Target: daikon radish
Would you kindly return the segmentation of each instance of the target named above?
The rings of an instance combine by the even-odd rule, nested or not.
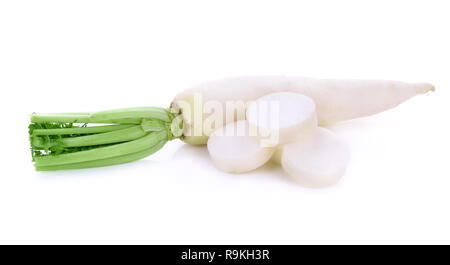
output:
[[[302,134],[306,133],[311,129],[317,127],[317,120],[314,101],[308,97],[297,93],[287,92],[272,93],[257,99],[250,104],[246,112],[246,118],[249,123],[250,127],[255,129],[259,135],[265,136],[268,144],[277,145],[294,141],[299,138]]]
[[[268,94],[285,92],[294,93],[311,98],[315,103],[318,122],[322,124],[374,114],[393,107],[413,96],[435,90],[431,84],[423,83],[405,83],[393,81],[331,80],[282,76],[247,76],[207,82],[188,89],[176,96],[169,109],[149,106],[116,109],[94,112],[42,113],[33,113],[30,118],[29,135],[32,158],[37,170],[58,170],[107,166],[130,162],[152,154],[162,148],[166,142],[176,139],[180,139],[192,144],[206,144],[211,133],[229,123],[246,119],[246,111],[251,102]],[[256,134],[259,138],[258,149],[254,138],[248,137],[243,142],[235,141],[243,146],[242,153],[235,156],[250,159],[241,163],[233,164],[234,161],[216,154],[216,161],[224,161],[226,170],[236,172],[247,171],[264,163],[273,149],[264,149],[261,134]],[[294,112],[306,108],[303,103],[301,108],[290,103],[288,108],[293,112],[283,110],[282,122],[290,120],[299,127],[287,125],[280,129],[283,142],[291,141],[296,130],[300,136],[306,132],[307,125],[302,129],[301,119],[292,119]],[[227,141],[214,139],[210,148],[215,155],[214,141],[234,143],[235,139]],[[231,143],[228,149],[219,144],[219,149],[228,150],[228,155],[235,153]],[[250,122],[254,118],[250,112]]]
[[[232,173],[241,173],[250,171],[259,167],[267,162],[274,152],[274,148],[266,147],[262,147],[258,138],[251,135],[248,122],[245,120],[230,123],[214,132],[209,139],[207,145],[208,151],[215,166],[222,171]]]
[[[335,134],[328,130],[318,126],[302,139],[296,142],[286,144],[280,147],[277,151],[274,160],[281,159],[281,164],[284,170],[298,183],[303,186],[312,187],[322,187],[331,185],[335,183],[344,175],[349,159],[349,152],[347,146]]]
[[[421,94],[434,90],[433,85],[426,83],[407,83],[395,81],[371,80],[318,79],[293,76],[243,76],[206,82],[185,90],[176,96],[172,103],[172,109],[179,111],[183,114],[184,130],[182,139],[186,142],[192,144],[206,144],[210,132],[204,130],[204,122],[211,115],[203,111],[204,105],[213,102],[224,110],[232,102],[243,102],[243,104],[235,104],[236,113],[245,113],[248,103],[270,93],[285,92],[299,93],[312,98],[316,105],[318,121],[321,125],[339,121],[372,115],[394,107],[415,95]],[[245,115],[238,115],[226,118],[226,111],[222,112],[223,119],[216,124],[217,129],[224,124],[238,120],[245,119]]]

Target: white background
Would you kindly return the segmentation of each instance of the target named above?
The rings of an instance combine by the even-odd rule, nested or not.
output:
[[[172,1],[2,1],[0,5],[0,88],[1,92],[0,213],[0,243],[102,243],[199,244],[384,243],[450,243],[450,158],[449,149],[450,25],[449,6],[445,1]],[[329,127],[349,143],[352,157],[347,173],[337,185],[324,189],[306,189],[293,184],[280,168],[269,165],[245,175],[229,175],[215,170],[205,149],[186,145],[177,140],[169,143],[162,151],[142,161],[106,168],[44,173],[35,172],[31,162],[27,135],[28,115],[33,112],[59,112],[90,111],[142,105],[167,107],[175,95],[184,88],[209,79],[248,74],[287,74],[326,78],[361,78],[432,82],[437,92],[414,98],[396,108],[375,116],[336,124]]]

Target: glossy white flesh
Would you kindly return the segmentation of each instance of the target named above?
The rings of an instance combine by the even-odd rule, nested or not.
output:
[[[275,149],[262,147],[258,138],[250,135],[248,123],[245,119],[237,122],[230,123],[214,132],[209,138],[207,145],[208,151],[214,164],[219,170],[230,173],[241,173],[253,170],[265,164],[271,157]]]
[[[324,128],[318,127],[309,134],[299,141],[282,145],[278,151],[278,157],[281,158],[281,164],[284,170],[298,183],[303,186],[310,187],[322,187],[329,186],[336,183],[344,174],[349,160],[349,152],[346,144],[339,139],[334,133]]]
[[[250,127],[255,129],[260,135],[265,136],[266,140],[272,138],[272,142],[277,141],[273,145],[283,144],[294,141],[307,132],[317,126],[317,120],[315,103],[311,98],[297,93],[287,92],[281,92],[279,93],[272,93],[257,99],[248,106],[246,113],[246,118],[249,123]]]

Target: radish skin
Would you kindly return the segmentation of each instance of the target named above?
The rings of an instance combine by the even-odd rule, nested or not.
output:
[[[265,164],[271,157],[275,149],[268,147],[262,147],[258,138],[250,135],[249,123],[245,120],[235,122],[230,123],[214,132],[209,139],[207,144],[207,148],[214,165],[220,170],[229,173],[241,173],[253,170]]]
[[[202,112],[201,107],[196,107],[194,103],[196,99],[202,104],[213,101],[217,102],[226,110],[226,103],[232,101],[243,101],[247,103],[270,93],[285,92],[292,92],[302,94],[313,99],[316,104],[317,115],[319,124],[323,125],[339,121],[372,115],[394,107],[408,99],[416,95],[425,93],[429,91],[434,91],[433,85],[426,83],[407,83],[395,81],[373,80],[318,79],[293,76],[243,76],[206,82],[187,89],[176,96],[172,103],[172,108],[176,111],[181,110],[184,122],[184,141],[193,145],[206,144],[208,137],[208,133],[204,133],[201,123],[199,127],[201,128],[194,133],[195,127],[209,116]],[[222,124],[218,124],[217,128],[229,122],[246,118],[244,117],[234,117],[230,118],[224,117]],[[245,112],[246,105],[242,105],[240,111]]]
[[[315,103],[311,98],[297,93],[287,92],[273,93],[259,98],[250,104],[246,112],[246,117],[251,127],[261,135],[266,136],[263,140],[268,145],[274,146],[294,141],[299,138],[302,134],[306,133],[311,129],[317,127],[317,119]]]
[[[279,147],[273,160],[281,159],[281,164],[284,170],[299,184],[303,186],[315,188],[329,186],[336,183],[344,174],[349,160],[349,150],[345,143],[340,140],[335,134],[325,128],[317,127],[302,139],[296,142],[286,144]]]
[[[270,160],[271,161],[279,165],[281,165],[281,161],[283,150],[282,145],[280,146],[278,146],[275,150]]]

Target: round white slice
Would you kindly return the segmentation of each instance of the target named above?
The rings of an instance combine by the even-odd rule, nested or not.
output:
[[[322,187],[331,185],[335,183],[344,175],[349,159],[349,152],[346,144],[342,141],[332,132],[321,127],[317,127],[307,135],[299,141],[282,145],[278,151],[281,158],[281,164],[285,171],[297,182],[303,186],[312,187]]]
[[[260,143],[260,139],[252,135],[247,121],[245,120],[230,123],[223,127],[218,129],[211,134],[207,143],[208,151],[215,166],[222,171],[230,173],[241,173],[253,170],[265,164],[271,157],[275,149],[270,147],[263,147]]]
[[[246,117],[251,128],[257,130],[259,136],[266,141],[267,146],[273,146],[295,141],[310,129],[317,127],[317,122],[316,107],[314,101],[308,97],[297,93],[287,92],[269,94],[260,98],[249,104],[246,113]]]

